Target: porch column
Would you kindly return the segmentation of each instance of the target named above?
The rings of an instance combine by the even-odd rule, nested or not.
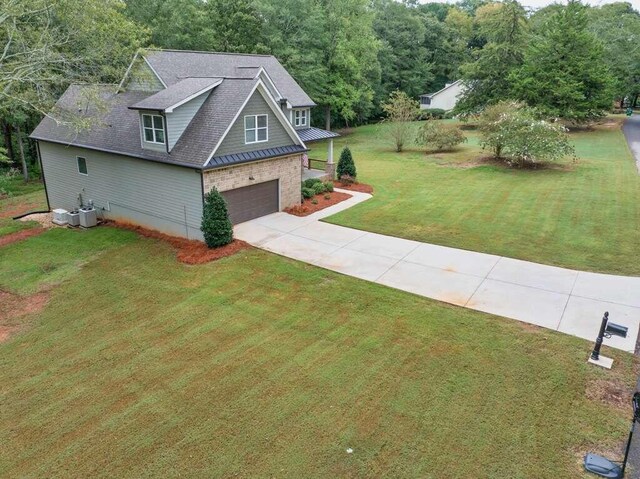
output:
[[[333,139],[330,139],[328,145],[327,162],[325,171],[330,178],[333,179],[335,178],[335,167],[333,159]]]

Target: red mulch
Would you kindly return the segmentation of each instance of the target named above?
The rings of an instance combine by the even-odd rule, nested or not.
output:
[[[19,241],[44,233],[47,230],[43,228],[33,228],[15,232],[4,236],[0,236],[0,247]]]
[[[307,216],[311,214],[348,199],[352,197],[352,195],[335,191],[316,195],[314,197],[318,204],[313,204],[311,199],[304,199],[302,204],[291,207],[284,210],[287,213],[297,216]],[[329,195],[331,199],[325,199],[324,195]]]
[[[144,237],[165,241],[177,250],[177,258],[180,262],[191,265],[207,263],[216,260],[233,255],[240,251],[252,247],[248,244],[240,240],[233,240],[230,244],[217,248],[208,248],[204,242],[168,235],[139,226],[127,223],[109,221],[108,223],[116,227],[133,231]]]
[[[338,181],[334,181],[334,187],[338,188],[343,189],[359,192],[371,194],[373,193],[373,187],[369,185],[361,183],[356,183],[348,185],[342,183]]]

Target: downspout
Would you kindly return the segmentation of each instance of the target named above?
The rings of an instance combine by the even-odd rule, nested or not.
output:
[[[168,129],[167,124],[166,113],[163,111],[159,112],[163,118],[163,123],[165,138],[165,142],[166,154],[170,154],[169,148],[169,144]]]
[[[45,175],[42,160],[40,148],[38,140],[35,140],[37,154],[40,166],[41,174],[44,187],[45,191],[45,195],[47,202],[47,211],[51,211],[50,201],[49,198]]]

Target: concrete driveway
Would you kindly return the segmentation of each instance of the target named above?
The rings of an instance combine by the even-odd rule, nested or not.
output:
[[[349,191],[353,198],[304,218],[282,213],[276,213],[235,226],[236,237],[264,250],[351,276],[460,306],[514,319],[595,341],[604,311],[609,311],[611,321],[630,327],[628,337],[605,339],[605,345],[630,352],[634,351],[640,323],[640,278],[589,273],[533,263],[514,259],[412,241],[324,223],[319,220],[368,199],[371,195]]]
[[[629,146],[636,160],[636,164],[639,172],[640,172],[640,115],[635,114],[625,120],[623,127],[623,131]]]

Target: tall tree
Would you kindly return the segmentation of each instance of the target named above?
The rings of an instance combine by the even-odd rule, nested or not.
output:
[[[549,117],[563,118],[575,122],[583,122],[602,116],[606,110],[610,108],[612,100],[611,86],[612,78],[604,58],[603,46],[588,29],[588,20],[585,6],[576,0],[570,0],[568,4],[542,24],[538,33],[527,49],[522,67],[511,75],[514,82],[514,91],[518,98],[537,108],[541,113]]]
[[[500,4],[490,4],[479,8],[476,14],[476,24],[478,33],[487,41],[484,47],[474,52],[474,60],[461,67],[462,77],[467,89],[456,107],[459,112],[470,113],[482,110],[485,106],[512,97],[513,87],[509,74],[521,66],[523,59],[525,46],[526,16],[524,8],[515,0],[507,0]]]
[[[204,4],[205,20],[209,33],[210,41],[205,49],[209,50],[226,52],[257,53],[265,50],[262,39],[262,29],[263,23],[254,4],[253,0],[207,0]]]
[[[417,9],[405,3],[401,3],[394,0],[381,0],[376,6],[376,15],[374,23],[374,30],[381,43],[381,47],[378,56],[381,68],[381,91],[378,98],[386,98],[393,90],[401,90],[414,98],[423,93],[432,80],[431,67],[429,60],[430,53],[425,47],[426,28],[422,13]]]
[[[211,29],[206,20],[203,1],[199,0],[126,0],[125,14],[137,23],[148,28],[151,33],[150,43],[157,47],[173,49],[198,50],[204,50],[211,40]]]
[[[640,94],[640,13],[632,8],[630,3],[615,3],[595,8],[588,9],[589,21],[589,29],[601,42],[605,51],[604,60],[613,75],[612,93],[620,102],[621,107],[626,96],[631,103]]]
[[[301,85],[322,108],[325,125],[329,127],[332,119],[345,123],[364,120],[370,115],[373,105],[374,86],[379,82],[380,71],[377,56],[379,45],[373,30],[373,12],[369,7],[369,0],[257,0],[258,15],[263,19],[265,46],[268,52],[279,58]]]
[[[366,118],[373,107],[373,91],[371,80],[379,74],[379,64],[377,58],[379,43],[374,34],[373,27],[373,13],[369,6],[368,0],[318,0],[321,9],[323,28],[319,39],[320,55],[319,75],[314,79],[311,91],[313,97],[325,109],[325,127],[330,128],[331,112],[346,123],[360,118]]]
[[[124,4],[119,0],[0,0],[0,118],[3,124],[5,147],[8,151],[20,150],[19,145],[12,149],[12,138],[22,138],[15,130],[21,127],[25,132],[35,117],[47,114],[63,120],[51,112],[51,107],[62,92],[71,82],[116,82],[124,72],[133,54],[146,40],[147,30],[134,24],[123,15]]]

